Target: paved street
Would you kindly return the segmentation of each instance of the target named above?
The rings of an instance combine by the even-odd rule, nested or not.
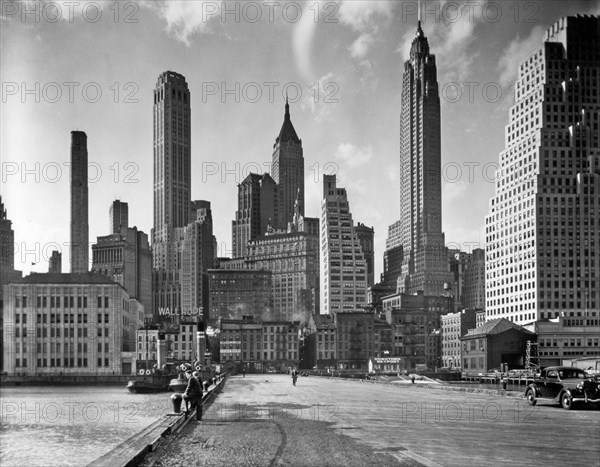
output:
[[[352,465],[362,465],[365,448],[370,452],[372,465],[437,465],[448,466],[512,464],[538,466],[600,465],[600,411],[588,408],[566,411],[552,404],[529,407],[523,399],[430,389],[420,384],[395,385],[314,377],[299,377],[297,386],[293,387],[289,375],[268,375],[231,376],[216,401],[205,414],[204,421],[188,428],[184,435],[189,445],[195,443],[198,449],[206,449],[219,441],[219,430],[233,430],[231,436],[256,436],[260,441],[260,447],[252,462],[244,462],[240,453],[239,464],[250,465],[341,465],[349,461]],[[328,428],[313,440],[301,442],[298,438],[310,438],[310,433],[316,426]],[[335,457],[338,449],[347,449],[350,461]],[[205,451],[199,465],[214,465]],[[320,443],[331,433],[341,440],[334,442]],[[149,464],[166,465],[156,461],[160,456],[154,455]],[[236,458],[229,458],[227,462],[237,464]]]

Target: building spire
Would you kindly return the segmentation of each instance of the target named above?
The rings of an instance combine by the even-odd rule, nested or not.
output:
[[[289,106],[287,90],[286,91],[286,98],[285,111],[284,118],[286,119],[290,119]]]
[[[420,0],[418,0],[418,21],[417,32],[417,36],[424,36],[423,29],[422,31],[421,24],[421,4]]]

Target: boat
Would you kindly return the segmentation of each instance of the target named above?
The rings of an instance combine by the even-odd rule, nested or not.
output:
[[[138,394],[141,393],[150,393],[165,392],[169,390],[169,384],[174,375],[173,371],[149,370],[145,370],[141,369],[136,379],[129,381],[126,387],[130,392]]]

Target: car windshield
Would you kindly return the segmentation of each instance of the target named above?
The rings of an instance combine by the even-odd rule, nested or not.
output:
[[[583,379],[586,377],[584,371],[577,369],[563,369],[559,370],[559,375],[561,379],[568,379],[572,378]]]

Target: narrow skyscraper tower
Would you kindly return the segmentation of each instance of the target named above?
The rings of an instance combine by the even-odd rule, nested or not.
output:
[[[272,178],[278,185],[279,198],[278,205],[278,227],[286,229],[289,222],[293,222],[294,212],[294,207],[297,197],[299,201],[300,215],[304,216],[304,163],[302,141],[298,137],[291,121],[288,102],[286,97],[284,121],[279,134],[273,147],[272,166]]]
[[[71,138],[71,240],[70,255],[71,273],[88,273],[89,257],[89,236],[88,213],[88,165],[87,136],[85,132],[81,131],[71,131]]]
[[[120,233],[122,227],[127,228],[128,226],[128,203],[115,200],[110,207],[109,211],[110,225],[110,234]]]
[[[191,97],[185,77],[172,71],[166,71],[159,76],[154,92],[154,133],[153,137],[154,155],[154,227],[152,231],[153,274],[153,311],[157,312],[157,307],[166,307],[177,308],[181,306],[181,283],[180,279],[181,259],[180,250],[183,237],[183,228],[190,222],[191,182]]]
[[[441,155],[440,104],[435,56],[430,53],[428,41],[424,34],[419,20],[416,34],[412,42],[409,59],[404,64],[403,84],[401,100],[400,145],[400,239],[403,250],[402,272],[398,280],[398,292],[411,293],[422,291],[425,295],[442,295],[446,293],[445,284],[451,283],[445,250],[445,240],[441,225],[442,215],[441,192]]]

